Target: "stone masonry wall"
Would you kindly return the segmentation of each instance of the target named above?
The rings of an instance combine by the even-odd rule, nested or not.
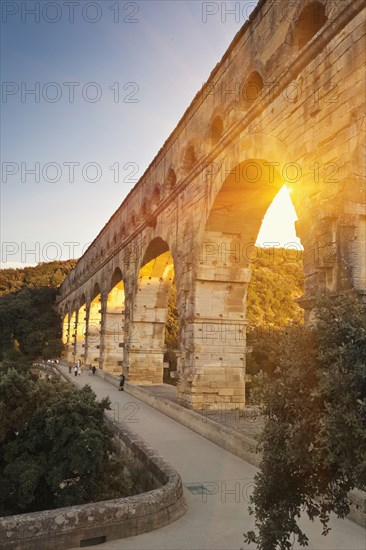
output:
[[[365,0],[333,0],[278,2],[274,0],[261,0],[249,20],[241,30],[145,173],[100,233],[61,287],[58,305],[63,324],[68,359],[74,360],[80,348],[76,314],[86,300],[86,329],[84,337],[85,361],[115,372],[123,369],[130,381],[141,384],[162,384],[164,346],[162,338],[171,281],[164,258],[171,258],[177,290],[179,332],[178,399],[191,409],[214,408],[220,403],[233,409],[245,407],[246,297],[250,276],[250,259],[263,217],[280,188],[286,183],[299,218],[296,228],[304,249],[305,290],[301,301],[307,322],[311,321],[316,295],[326,291],[335,293],[354,291],[362,300],[366,300],[365,131]],[[124,313],[120,315],[118,334],[112,337],[106,317],[112,306],[107,304],[119,278],[124,283]],[[88,312],[94,299],[100,304],[91,323]]]

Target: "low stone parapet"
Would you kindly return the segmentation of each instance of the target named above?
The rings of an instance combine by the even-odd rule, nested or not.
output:
[[[349,495],[351,502],[350,512],[348,516],[351,520],[360,525],[366,528],[366,493],[359,490],[355,489],[350,491]]]

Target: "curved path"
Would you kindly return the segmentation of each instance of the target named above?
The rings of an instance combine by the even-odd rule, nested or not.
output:
[[[254,466],[235,456],[125,392],[119,392],[116,387],[96,376],[89,376],[85,373],[75,379],[78,385],[90,384],[99,398],[110,396],[116,418],[125,422],[163,456],[180,473],[184,485],[193,487],[193,492],[185,488],[185,496],[188,508],[186,515],[170,525],[151,532],[90,547],[102,550],[246,550],[255,550],[254,545],[248,546],[243,543],[243,532],[253,527],[253,519],[248,512],[248,496],[253,486],[253,478],[257,470]],[[332,530],[327,537],[323,537],[318,523],[310,523],[305,516],[302,523],[310,539],[309,550],[366,550],[366,532],[363,528],[348,520],[338,520],[334,518],[331,522]],[[194,487],[203,486],[207,488],[209,494],[202,494],[201,488],[195,491]]]

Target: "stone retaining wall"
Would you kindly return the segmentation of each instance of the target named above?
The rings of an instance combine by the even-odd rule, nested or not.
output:
[[[64,550],[69,548],[85,546],[97,542],[103,542],[140,534],[166,525],[183,516],[187,509],[184,499],[182,482],[178,473],[160,456],[136,434],[126,426],[110,420],[123,446],[134,459],[145,468],[152,483],[161,486],[145,493],[129,497],[33,513],[9,516],[2,518],[0,528],[0,550]]]

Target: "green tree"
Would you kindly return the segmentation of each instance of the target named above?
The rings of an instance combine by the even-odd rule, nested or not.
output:
[[[170,295],[167,308],[167,316],[165,330],[165,345],[168,350],[173,350],[178,349],[178,314],[176,302],[176,295],[177,291],[175,281],[173,281],[170,292]]]
[[[281,328],[291,322],[302,322],[303,313],[296,301],[303,293],[303,279],[302,252],[297,250],[289,250],[281,248],[264,248],[256,247],[252,260],[251,266],[252,272],[251,281],[248,287],[247,306],[247,317],[250,323],[250,330],[257,328]]]
[[[118,452],[112,430],[106,422],[103,412],[111,407],[108,398],[98,402],[89,385],[79,390],[53,377],[45,380],[34,379],[26,372],[4,367],[0,373],[1,417],[0,472],[0,508],[2,515],[47,509],[126,496],[133,490],[132,482],[122,475],[126,462]]]
[[[246,533],[244,541],[256,543],[258,549],[268,550],[292,548],[291,536],[295,535],[300,546],[307,546],[308,539],[297,523],[303,508],[311,519],[319,518],[323,526],[323,535],[328,533],[329,514],[332,510],[341,518],[349,512],[349,491],[354,488],[366,489],[366,307],[355,298],[350,296],[324,298],[317,309],[317,322],[315,326],[307,329],[300,327],[287,331],[273,377],[261,374],[256,396],[266,420],[264,429],[259,440],[258,450],[262,453],[262,460],[251,500],[251,512],[255,514],[256,530]]]
[[[178,338],[179,326],[179,322],[176,298],[177,291],[175,281],[173,281],[171,288],[167,309],[167,316],[165,328],[165,345],[166,349],[164,355],[164,361],[169,364],[169,369],[164,371],[164,382],[173,385],[177,385],[177,380],[170,377],[170,373],[177,371],[177,358],[176,351],[179,347]]]

